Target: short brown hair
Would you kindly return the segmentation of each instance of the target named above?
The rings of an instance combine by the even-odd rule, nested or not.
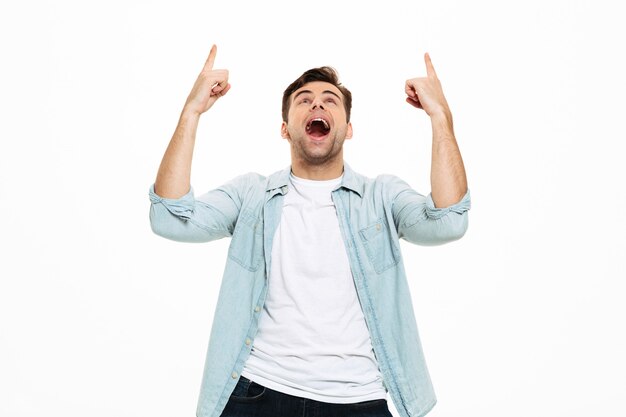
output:
[[[318,81],[327,82],[333,85],[339,89],[343,96],[343,102],[346,113],[347,123],[350,119],[352,97],[351,92],[339,82],[338,75],[334,68],[327,66],[322,66],[324,67],[315,68],[305,71],[301,76],[289,85],[283,94],[282,105],[282,115],[283,121],[287,122],[290,105],[290,97],[294,92],[308,83]]]

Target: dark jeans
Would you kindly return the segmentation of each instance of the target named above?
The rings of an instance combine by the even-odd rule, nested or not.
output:
[[[383,399],[347,404],[337,404],[322,402],[281,393],[262,386],[241,376],[223,412],[220,417],[392,417],[387,405],[387,401]]]

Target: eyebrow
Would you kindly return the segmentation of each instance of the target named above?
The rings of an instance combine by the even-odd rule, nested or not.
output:
[[[301,90],[294,96],[293,101],[295,101],[298,96],[302,94],[308,93],[312,94],[314,93],[310,90]],[[331,94],[335,96],[341,101],[341,97],[334,92],[330,90],[325,90],[321,93],[324,94]]]

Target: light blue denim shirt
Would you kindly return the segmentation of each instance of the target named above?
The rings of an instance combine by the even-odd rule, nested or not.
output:
[[[332,193],[357,292],[370,334],[373,348],[387,389],[399,413],[404,417],[418,417],[430,412],[436,400],[422,350],[399,246],[399,238],[422,245],[440,244],[458,239],[464,235],[468,225],[467,211],[470,207],[469,191],[458,203],[446,208],[435,208],[432,199],[416,192],[396,176],[384,175],[371,179],[356,173],[345,163],[343,181]],[[244,175],[195,199],[193,189],[179,199],[161,198],[150,189],[150,217],[152,229],[156,234],[172,240],[188,242],[204,242],[232,236],[211,332],[197,412],[198,417],[218,417],[222,412],[249,356],[258,327],[258,320],[267,294],[273,238],[281,217],[284,196],[288,189],[290,167],[266,177],[252,173]]]

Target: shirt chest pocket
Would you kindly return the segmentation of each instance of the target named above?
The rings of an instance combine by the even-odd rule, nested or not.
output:
[[[228,254],[228,257],[244,268],[250,271],[257,271],[263,260],[263,218],[250,209],[246,209],[241,212],[233,235]]]
[[[392,267],[398,264],[400,257],[400,252],[395,242],[389,226],[385,218],[380,218],[375,222],[359,231],[360,238],[365,248],[368,257],[373,266],[375,271],[379,274]]]

